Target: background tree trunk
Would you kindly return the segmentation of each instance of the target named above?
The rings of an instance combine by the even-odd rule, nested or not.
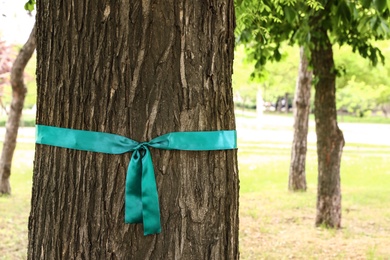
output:
[[[289,112],[289,93],[285,93],[284,99],[285,101],[285,113],[288,114]]]
[[[13,64],[11,72],[12,100],[7,122],[6,126],[6,130],[0,162],[0,193],[5,194],[11,194],[11,188],[9,179],[11,174],[11,168],[14,152],[16,145],[16,141],[25,98],[27,90],[24,83],[24,70],[36,47],[35,30],[35,24],[27,41],[19,53]]]
[[[341,200],[340,177],[340,167],[342,151],[344,144],[344,140],[342,132],[339,128],[337,122],[337,115],[335,97],[336,91],[335,86],[336,76],[334,68],[334,64],[332,46],[328,37],[326,30],[321,28],[316,31],[317,37],[313,39],[315,48],[312,52],[313,69],[313,73],[317,79],[315,86],[315,114],[317,141],[318,169],[318,184],[317,205],[316,226],[323,225],[328,227],[337,228],[341,227]]]
[[[306,191],[307,187],[306,180],[306,174],[305,170],[306,165],[307,143],[308,126],[310,110],[310,99],[311,91],[312,71],[308,71],[309,62],[304,52],[304,48],[300,47],[300,63],[294,99],[294,105],[293,109],[294,113],[294,134],[292,146],[291,158],[289,176],[289,185],[288,187],[290,191]]]
[[[235,128],[231,81],[234,41],[234,9],[232,0],[184,1],[163,0],[151,1],[49,1],[37,0],[38,51],[37,77],[38,87],[37,124],[115,133],[140,141],[146,141],[163,134],[174,131],[218,130]],[[184,152],[151,149],[156,175],[161,210],[162,234],[143,236],[143,227],[139,224],[124,224],[124,188],[126,169],[131,155],[111,155],[71,150],[37,144],[35,158],[32,203],[29,226],[28,259],[238,259],[238,176],[236,151]]]

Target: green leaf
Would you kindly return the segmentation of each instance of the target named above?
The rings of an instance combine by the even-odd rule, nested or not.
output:
[[[337,9],[337,14],[342,21],[347,24],[350,22],[352,17],[350,8],[349,7],[345,1],[341,1]]]
[[[292,23],[295,19],[297,15],[297,13],[295,9],[291,6],[285,6],[284,9],[284,13],[286,18],[289,23]]]
[[[376,8],[378,11],[379,12],[381,13],[386,9],[387,5],[387,0],[374,0],[374,4]]]
[[[34,1],[36,0],[28,0],[30,1],[26,2],[24,6],[25,10],[30,11],[30,12],[34,10],[36,2]]]
[[[235,0],[235,5],[236,7],[242,4],[243,0]]]
[[[368,9],[370,6],[372,2],[372,0],[361,0],[361,5],[362,3],[363,8]]]
[[[276,61],[280,61],[282,56],[281,53],[280,53],[278,48],[277,47],[274,51],[273,56],[274,54],[274,58]]]
[[[312,8],[316,11],[321,10],[325,9],[324,8],[318,1],[314,0],[307,0],[307,5]]]

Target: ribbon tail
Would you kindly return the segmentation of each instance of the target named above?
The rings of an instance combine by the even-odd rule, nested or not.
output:
[[[149,149],[145,146],[145,153],[142,159],[142,197],[143,217],[144,231],[144,235],[156,234],[161,232],[160,213],[158,195],[153,164],[150,153]]]
[[[135,150],[132,155],[128,168],[126,177],[125,194],[125,223],[142,223],[142,192],[141,188],[142,174],[142,159],[139,150]]]

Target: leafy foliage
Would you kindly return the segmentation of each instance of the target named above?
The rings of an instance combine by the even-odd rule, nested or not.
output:
[[[339,73],[339,77],[336,83],[337,91],[336,102],[337,108],[359,116],[366,116],[370,115],[372,110],[379,110],[383,104],[390,104],[390,63],[384,65],[380,64],[374,67],[368,60],[353,54],[351,46],[341,46],[335,45],[334,52],[336,66]],[[240,102],[245,103],[245,106],[254,106],[256,103],[256,94],[259,89],[262,91],[264,101],[274,103],[278,97],[282,96],[287,92],[292,94],[295,90],[296,75],[298,71],[299,50],[298,46],[288,46],[282,43],[281,48],[282,58],[280,62],[269,62],[264,66],[261,79],[249,80],[253,62],[249,62],[245,57],[245,51],[242,45],[236,48],[233,79],[233,87],[236,96],[240,95],[240,100],[236,100],[236,104],[241,105]],[[376,42],[375,46],[381,49],[386,60],[390,60],[390,49],[384,47],[390,46],[390,41],[384,41],[380,42]]]
[[[309,1],[297,0],[250,0],[244,1],[236,0],[237,22],[238,26],[236,31],[238,42],[243,44],[247,47],[250,59],[255,61],[255,73],[260,75],[267,61],[279,61],[282,55],[280,51],[281,43],[286,42],[303,46],[308,50],[315,48],[311,41],[313,37],[318,37],[316,30],[317,25],[321,24],[327,31],[333,42],[342,45],[346,44],[352,46],[353,51],[370,60],[373,65],[384,62],[384,57],[379,49],[371,44],[371,40],[382,40],[388,37],[390,32],[388,19],[390,15],[389,5],[386,0],[342,0],[338,1],[334,0],[313,0]],[[310,59],[310,50],[307,55]]]
[[[284,44],[304,46],[309,59],[311,59],[310,51],[317,47],[312,42],[313,38],[319,37],[317,27],[325,28],[333,45],[341,46],[348,45],[351,51],[359,53],[362,58],[367,59],[369,63],[351,54],[349,49],[341,59],[335,55],[337,61],[333,70],[340,77],[338,81],[339,95],[337,102],[338,108],[342,107],[357,114],[363,114],[374,106],[390,102],[388,82],[389,71],[372,70],[372,66],[378,66],[384,64],[385,56],[382,51],[386,46],[378,47],[378,41],[387,39],[390,32],[389,20],[390,16],[390,1],[386,0],[331,0],[327,1],[321,0],[304,1],[300,0],[250,0],[244,1],[236,0],[237,24],[237,40],[238,44],[244,45],[248,54],[248,59],[253,62],[254,71],[251,77],[268,81],[262,85],[268,85],[270,89],[275,88],[272,92],[276,92],[282,83],[269,83],[278,78],[278,73],[282,70],[286,75],[286,80],[290,81],[288,93],[293,91],[296,80],[287,76],[289,71],[282,63],[278,64],[279,70],[272,68],[276,66],[271,61],[282,61],[287,53],[291,56],[291,49],[286,49]],[[376,92],[372,95],[366,95],[360,89]],[[284,94],[281,90],[276,96]],[[298,71],[293,68],[294,74]],[[355,94],[354,98],[348,97]],[[353,87],[357,88],[355,93]],[[354,107],[354,103],[359,105]]]
[[[339,67],[344,68],[345,72],[338,78],[337,85],[337,107],[342,108],[359,115],[366,115],[368,110],[376,109],[383,104],[390,103],[390,89],[389,85],[390,79],[390,65],[386,64],[386,65],[379,64],[375,67],[363,58],[352,55],[352,48],[345,46],[342,48],[334,48],[335,60]],[[381,49],[384,56],[387,60],[390,59],[390,51],[387,47],[390,43],[389,41],[376,42],[377,47]],[[356,108],[353,108],[354,104],[347,100],[356,100]]]
[[[299,51],[296,51],[296,48],[283,44],[281,47],[282,56],[280,62],[270,62],[262,69],[262,77],[253,79],[251,77],[251,72],[254,65],[254,62],[249,61],[246,57],[245,50],[242,45],[237,47],[235,52],[235,56],[233,80],[233,86],[236,98],[235,103],[240,106],[249,107],[254,107],[256,104],[256,99],[259,89],[262,93],[263,100],[267,102],[275,103],[278,97],[282,96],[286,93],[293,93],[295,88],[296,76],[298,69],[298,63],[296,62],[299,58]]]
[[[337,103],[338,109],[343,109],[350,113],[354,114],[359,117],[363,117],[369,113],[377,107],[378,91],[367,91],[368,89],[372,89],[372,87],[367,85],[363,82],[357,81],[355,77],[351,77],[353,78],[348,81],[346,86],[338,91],[337,99]],[[382,89],[386,86],[381,85],[376,87],[376,89]]]

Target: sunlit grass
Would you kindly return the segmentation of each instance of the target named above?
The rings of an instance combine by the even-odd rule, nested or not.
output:
[[[240,237],[241,259],[365,259],[389,259],[390,253],[387,244],[390,238],[390,210],[387,205],[390,200],[390,169],[387,164],[390,160],[390,147],[381,145],[348,144],[348,149],[344,149],[342,160],[341,174],[343,217],[341,230],[331,230],[324,228],[315,228],[317,173],[317,157],[314,143],[309,144],[306,169],[308,188],[307,192],[292,193],[287,190],[291,147],[289,143],[275,142],[251,142],[246,139],[239,141],[240,197]]]
[[[0,259],[3,260],[26,259],[27,247],[27,237],[28,217],[30,209],[30,203],[32,180],[32,164],[33,144],[28,144],[22,143],[17,145],[17,149],[14,156],[14,162],[12,168],[12,173],[10,181],[12,188],[12,194],[8,196],[0,196],[0,235],[1,239],[0,248]]]

